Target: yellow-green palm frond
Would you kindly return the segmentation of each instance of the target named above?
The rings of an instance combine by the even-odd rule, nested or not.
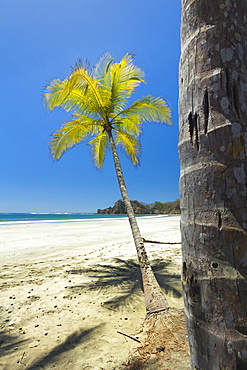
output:
[[[136,101],[128,108],[122,111],[120,114],[121,115],[129,117],[139,115],[140,120],[143,122],[157,122],[171,124],[171,111],[169,107],[163,98],[159,97],[153,97],[152,95],[148,95]]]
[[[73,123],[77,123],[85,127],[85,130],[88,130],[88,132],[90,135],[91,136],[97,135],[98,133],[102,132],[104,122],[100,119],[98,119],[92,118],[86,115],[80,114],[75,113],[73,116]]]
[[[74,146],[85,139],[90,135],[92,135],[93,130],[91,129],[95,127],[95,123],[93,122],[90,123],[90,119],[86,118],[83,123],[75,119],[73,121],[65,123],[60,127],[51,135],[50,144],[50,151],[54,159],[59,159],[66,150]]]
[[[90,109],[88,106],[88,102],[82,89],[75,89],[77,88],[72,89],[72,87],[68,79],[63,80],[55,79],[45,89],[43,97],[43,101],[45,106],[47,110],[51,111],[57,107],[63,107],[65,111],[69,111],[73,109],[83,111],[86,109],[90,111]]]
[[[112,111],[117,113],[125,107],[126,101],[130,96],[136,87],[142,82],[144,82],[143,77],[144,77],[144,73],[141,69],[134,65],[133,60],[134,56],[131,54],[126,54],[119,63],[115,63],[111,65],[110,71],[111,79],[111,87]]]
[[[137,138],[142,133],[141,126],[142,124],[139,115],[134,116],[133,114],[131,117],[119,117],[115,119],[112,123],[117,131],[121,131],[127,133],[136,137]]]
[[[68,88],[67,83],[68,82],[66,79],[62,81],[58,79],[54,79],[50,84],[50,85],[46,86],[45,91],[44,89],[43,101],[45,106],[47,110],[51,111],[55,108],[64,104],[69,95],[70,92]]]
[[[142,82],[144,82],[143,77],[144,79],[144,71],[135,65],[133,62],[134,55],[127,53],[122,59],[119,63],[115,63],[115,66],[117,70],[119,67],[119,72],[116,76],[117,80],[120,85],[123,84],[128,91],[128,95],[132,93],[135,88],[136,87]]]
[[[102,88],[102,84],[100,80],[89,73],[90,72],[81,65],[77,65],[73,70],[73,71],[69,78],[68,83],[69,88],[71,92],[80,90],[79,91],[83,93],[83,95],[86,100],[87,105],[93,114],[98,114],[102,117],[106,116],[105,115],[105,111],[109,105],[110,93],[108,88]]]
[[[100,59],[96,65],[93,71],[93,76],[99,80],[103,86],[110,88],[110,67],[114,59],[110,53],[105,53]]]
[[[100,133],[95,137],[95,138],[88,143],[91,147],[95,166],[99,168],[102,168],[106,153],[109,144],[108,140],[108,136],[106,132],[105,131]]]
[[[120,131],[116,131],[116,144],[120,146],[125,152],[127,156],[131,158],[133,165],[135,166],[139,164],[139,160],[141,153],[141,146],[139,140],[133,136],[125,132]]]

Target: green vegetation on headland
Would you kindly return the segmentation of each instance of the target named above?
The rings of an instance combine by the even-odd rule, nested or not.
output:
[[[135,214],[180,214],[180,201],[179,199],[177,200],[172,202],[168,202],[164,203],[157,201],[151,204],[145,204],[136,200],[135,201],[131,201],[132,206]],[[114,205],[113,207],[109,207],[105,209],[98,209],[97,212],[99,214],[125,214],[127,213],[125,208],[124,203],[122,200],[118,200]]]

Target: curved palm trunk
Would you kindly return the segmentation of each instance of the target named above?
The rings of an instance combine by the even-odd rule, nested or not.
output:
[[[181,169],[180,185],[181,199],[181,222],[183,261],[183,285],[186,317],[191,353],[191,365],[193,369],[209,370],[228,369],[247,369],[247,187],[247,30],[246,26],[247,12],[247,0],[210,0],[182,0],[182,21],[181,32],[182,50],[180,64],[180,119],[179,150]]]
[[[167,302],[155,277],[149,262],[145,249],[144,245],[136,219],[133,210],[128,194],[124,179],[122,170],[119,158],[111,131],[109,131],[108,134],[113,156],[116,172],[121,194],[125,205],[129,221],[137,252],[138,259],[141,271],[144,293],[145,299],[145,303],[147,314],[149,314],[165,310],[168,308]]]

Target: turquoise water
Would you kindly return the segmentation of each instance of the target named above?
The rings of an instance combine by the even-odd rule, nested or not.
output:
[[[48,222],[56,222],[69,221],[90,220],[106,218],[122,218],[127,216],[125,215],[118,215],[96,214],[74,213],[0,213],[0,223],[11,222],[34,222],[32,221],[39,222],[37,221],[43,222],[47,221]]]

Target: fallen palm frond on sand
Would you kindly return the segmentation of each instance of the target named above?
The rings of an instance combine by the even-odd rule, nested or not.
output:
[[[142,338],[142,343],[129,357],[125,370],[129,370],[148,369],[157,370],[159,369],[166,370],[170,369],[183,370],[189,369],[189,364],[190,360],[185,321],[183,310],[170,308],[167,311],[161,312],[148,316],[143,323],[140,330]]]

